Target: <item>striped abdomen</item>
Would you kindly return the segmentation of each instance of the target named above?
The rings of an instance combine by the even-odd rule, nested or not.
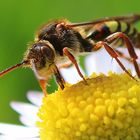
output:
[[[98,24],[95,26],[91,28],[89,28],[88,32],[87,30],[88,34],[88,35],[86,39],[91,39],[96,42],[104,40],[106,37],[116,32],[122,32],[129,36],[133,43],[136,44],[137,44],[138,39],[138,37],[140,41],[140,39],[139,35],[135,27],[133,27],[133,25],[126,22],[120,21],[108,21],[110,22],[106,22]],[[120,43],[122,43],[121,41],[117,41],[113,44],[116,45],[123,45]]]

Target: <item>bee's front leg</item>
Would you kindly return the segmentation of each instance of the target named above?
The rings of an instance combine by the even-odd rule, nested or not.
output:
[[[78,73],[85,83],[86,85],[87,83],[87,82],[80,70],[76,60],[74,56],[73,57],[72,52],[71,54],[67,47],[66,46],[63,50],[63,54],[67,56],[74,65],[75,66]]]
[[[34,60],[32,60],[30,61],[31,67],[32,69],[35,75],[35,76],[39,82],[41,88],[45,96],[47,96],[48,92],[47,94],[46,88],[46,84],[47,82],[45,78],[40,76],[37,71],[35,65]]]
[[[54,74],[56,78],[56,80],[62,90],[64,89],[64,86],[65,82],[58,69],[56,65],[55,64],[55,68],[53,70]]]
[[[40,79],[38,80],[41,88],[44,94],[44,96],[47,96],[48,94],[46,90],[46,82],[47,84],[46,80],[42,80]]]

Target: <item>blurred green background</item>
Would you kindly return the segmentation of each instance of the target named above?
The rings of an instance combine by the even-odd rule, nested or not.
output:
[[[130,2],[119,0],[115,1],[111,0],[85,0],[87,1],[81,0],[68,0],[70,1],[62,0],[57,1],[41,0],[12,0],[2,1],[0,3],[0,71],[8,67],[21,61],[24,53],[27,47],[27,43],[33,40],[34,37],[34,33],[39,26],[52,19],[66,18],[73,22],[89,21],[95,19],[103,17],[112,16],[127,15],[133,13],[140,13],[140,1],[138,0],[128,1]],[[29,69],[18,69],[0,78],[0,122],[15,123],[19,123],[18,119],[18,115],[9,107],[9,102],[14,100],[21,101],[26,101],[26,95],[27,91],[32,90],[40,90],[38,83],[34,76],[32,71]],[[51,89],[52,88],[57,87],[52,85]]]

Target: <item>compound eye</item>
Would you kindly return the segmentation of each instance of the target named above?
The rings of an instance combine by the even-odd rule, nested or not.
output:
[[[49,61],[53,61],[55,56],[54,53],[53,49],[48,46],[42,46],[41,49],[43,56],[45,56]]]

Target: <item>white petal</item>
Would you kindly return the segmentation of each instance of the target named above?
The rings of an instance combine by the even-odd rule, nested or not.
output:
[[[140,68],[140,49],[135,48],[136,53],[138,57],[138,59],[136,60],[139,66],[139,70]],[[136,74],[135,69],[134,68],[132,72],[135,76]]]
[[[28,116],[20,116],[19,119],[22,124],[26,126],[36,126],[36,121],[40,119],[38,118],[37,120],[37,117],[33,118],[32,119],[27,117]]]
[[[34,91],[29,91],[27,94],[27,98],[28,98],[30,102],[37,106],[40,106],[42,102],[43,95],[42,92]]]
[[[124,58],[119,58],[119,59],[124,66],[127,70],[131,70],[131,73],[132,71],[134,76],[136,74],[134,70],[134,66],[126,60],[122,59]],[[124,72],[117,62],[115,61],[114,60],[113,71],[119,73],[123,73]]]
[[[40,140],[40,138],[33,138],[29,137],[25,138],[21,137],[23,138],[17,137],[12,136],[14,137],[11,136],[0,136],[0,140]]]
[[[38,120],[37,114],[38,110],[38,107],[35,106],[27,103],[15,102],[11,102],[11,107],[21,115],[25,116],[25,117],[29,118],[30,121],[32,119],[35,120],[33,119]]]
[[[34,138],[39,136],[38,129],[35,127],[28,127],[16,125],[6,124],[0,123],[0,133],[6,136],[8,136],[12,138],[12,137],[15,138],[13,137],[17,138],[15,137],[19,138],[17,137],[22,138]]]
[[[89,55],[85,58],[85,65],[87,72],[88,75],[90,75],[94,72],[98,73],[102,73],[107,74],[109,70],[110,71],[112,70],[112,66],[113,64],[111,56],[103,49],[100,50],[95,52],[94,52]]]
[[[82,80],[82,79],[79,75],[75,67],[76,66],[72,66],[69,68],[61,68],[60,71],[62,75],[67,82],[72,84],[77,83],[77,82]],[[80,66],[80,70],[84,76],[84,72]]]
[[[136,53],[138,57],[138,62],[140,65],[140,49],[135,49]]]
[[[31,115],[36,116],[37,110],[38,112],[38,107],[37,107],[33,105],[32,104],[19,102],[13,101],[14,102],[10,102],[12,103],[10,104],[13,109],[19,113],[19,114],[24,115],[31,116],[29,115],[33,116]]]

